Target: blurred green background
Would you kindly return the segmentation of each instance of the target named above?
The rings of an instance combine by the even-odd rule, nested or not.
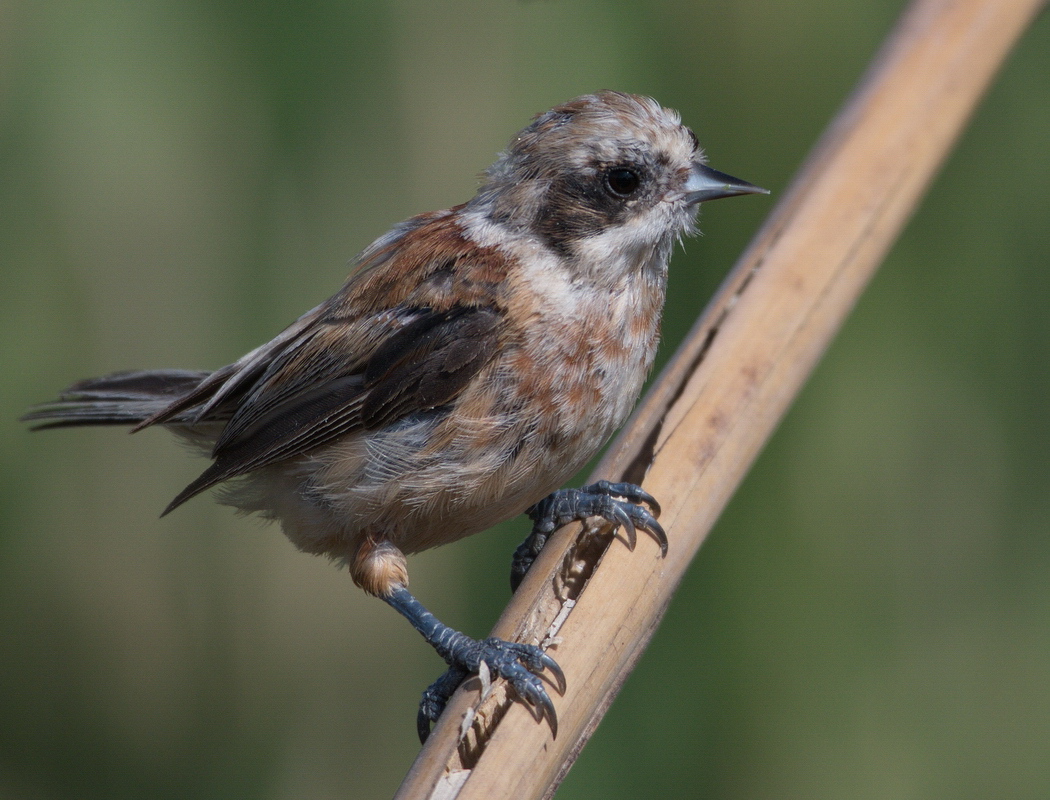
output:
[[[203,467],[157,430],[129,437],[114,429],[29,435],[16,416],[77,378],[129,367],[217,368],[258,344],[340,286],[348,259],[401,218],[468,199],[479,173],[534,112],[601,87],[646,93],[683,112],[717,167],[775,190],[773,200],[750,198],[705,206],[700,237],[674,256],[664,359],[762,220],[904,6],[887,0],[576,2],[301,1],[7,2],[0,7],[0,764],[0,798],[382,798],[391,796],[418,749],[413,720],[419,693],[443,665],[408,626],[323,560],[297,554],[279,532],[201,498],[161,521],[156,514]],[[1044,14],[1015,52],[920,210],[695,562],[650,649],[561,790],[559,798],[1044,798],[1050,796],[1050,45],[1050,20]],[[491,533],[412,559],[413,587],[441,618],[477,636],[487,632],[505,602],[509,554],[527,528],[519,519]]]

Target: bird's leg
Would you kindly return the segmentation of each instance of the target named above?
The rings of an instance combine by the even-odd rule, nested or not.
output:
[[[627,536],[629,548],[633,549],[636,539],[636,528],[641,528],[651,534],[660,544],[662,554],[666,555],[668,542],[665,532],[655,517],[660,513],[660,505],[651,495],[634,484],[610,482],[603,480],[579,489],[562,489],[554,492],[525,511],[533,522],[533,530],[513,554],[511,570],[511,588],[515,591],[539,554],[551,534],[560,527],[574,521],[582,521],[590,517],[600,517],[616,527],[623,527]],[[651,511],[642,506],[643,502]]]
[[[354,582],[368,593],[382,599],[404,616],[449,665],[449,671],[427,689],[423,696],[417,721],[421,742],[427,738],[431,722],[437,719],[451,695],[466,676],[479,672],[482,662],[486,665],[488,674],[505,678],[538,719],[547,719],[553,732],[557,732],[557,720],[553,705],[539,677],[548,669],[560,694],[565,690],[565,677],[558,664],[539,647],[492,638],[477,641],[442,623],[408,591],[407,563],[404,554],[391,542],[381,535],[372,534],[360,537],[349,561],[349,570]]]
[[[547,719],[553,734],[557,735],[557,716],[540,677],[547,669],[554,678],[559,693],[565,693],[565,676],[555,661],[537,646],[494,638],[475,640],[442,623],[430,612],[401,584],[396,584],[381,598],[404,616],[449,665],[450,669],[424,692],[417,718],[417,726],[421,742],[425,742],[430,730],[430,724],[438,718],[452,693],[467,676],[478,672],[483,661],[490,673],[505,678],[518,695],[540,719]]]

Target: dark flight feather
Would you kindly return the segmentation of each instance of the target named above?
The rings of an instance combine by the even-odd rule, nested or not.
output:
[[[405,310],[412,320],[384,340],[364,363],[350,353],[337,351],[339,340],[328,341],[329,348],[319,360],[316,348],[298,347],[289,359],[282,354],[244,398],[241,405],[220,436],[213,453],[214,463],[171,502],[165,514],[195,495],[223,481],[300,454],[356,430],[379,427],[418,412],[432,409],[452,401],[497,352],[502,315],[491,308],[456,307],[440,312],[423,309]],[[288,374],[297,377],[291,382],[279,380]],[[315,333],[324,341],[324,328]]]

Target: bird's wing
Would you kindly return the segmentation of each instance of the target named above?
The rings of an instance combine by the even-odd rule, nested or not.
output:
[[[385,241],[338,294],[301,318],[271,342],[248,354],[148,422],[154,424],[196,407],[195,419],[203,421],[228,420],[213,447],[213,464],[171,502],[165,514],[198,493],[225,480],[301,454],[355,431],[377,428],[452,402],[497,352],[506,324],[498,293],[497,259],[486,257],[460,235],[447,216],[430,215],[402,228],[399,237]]]
[[[357,344],[337,325],[321,324],[307,340],[275,360],[257,384],[247,393],[217,441],[213,453],[214,463],[171,502],[165,513],[204,490],[223,481],[306,452],[351,432],[383,426],[418,412],[432,409],[451,402],[496,353],[504,316],[493,308],[456,306],[447,310],[405,309],[408,322],[384,336],[368,357],[362,360]]]

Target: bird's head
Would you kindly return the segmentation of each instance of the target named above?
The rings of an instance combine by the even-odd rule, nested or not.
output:
[[[609,91],[577,98],[537,116],[531,124],[520,132],[487,173],[485,182],[468,208],[483,211],[492,222],[536,237],[560,255],[594,263],[655,261],[665,260],[676,237],[693,232],[698,204],[706,200],[767,191],[707,167],[697,138],[674,111],[664,108],[650,98]]]

